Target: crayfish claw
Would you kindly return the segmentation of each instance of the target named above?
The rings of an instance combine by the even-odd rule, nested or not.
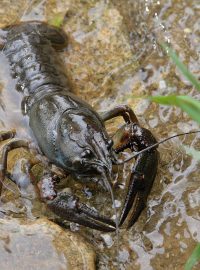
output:
[[[127,218],[127,227],[129,228],[136,222],[146,205],[147,198],[151,190],[156,174],[157,170],[158,158],[158,151],[155,149],[150,152],[145,152],[139,155],[134,165],[131,176],[127,195],[126,196],[125,201],[120,220],[120,225],[122,225]]]
[[[134,171],[135,172],[132,172],[130,180],[127,194],[125,200],[123,209],[121,214],[119,226],[120,224],[121,226],[124,222],[130,210],[134,203],[134,210],[137,211],[139,200],[140,202],[140,197],[138,197],[138,193],[145,188],[144,185],[144,174]],[[130,219],[135,219],[136,214],[132,213],[132,218]],[[137,208],[136,206],[137,203]]]
[[[121,226],[125,223],[126,227],[130,228],[137,220],[140,215],[146,204],[147,198],[151,190],[156,175],[158,163],[158,152],[156,148],[153,148],[149,150],[138,155],[133,166],[131,175],[130,177],[128,191],[125,200],[120,219],[119,225]],[[153,135],[150,131],[142,127],[137,123],[131,123],[123,126],[117,131],[113,138],[115,150],[116,153],[119,153],[123,151],[128,148],[132,151],[138,152],[154,144],[156,140]]]
[[[73,195],[72,195],[65,192],[58,194],[58,195],[54,200],[50,201],[47,202],[48,207],[56,214],[61,217],[64,218],[69,221],[77,223],[84,226],[89,227],[93,229],[100,230],[106,232],[114,231],[116,230],[115,226],[115,222],[105,217],[98,214],[99,213],[86,205],[80,202],[79,203],[79,198]]]

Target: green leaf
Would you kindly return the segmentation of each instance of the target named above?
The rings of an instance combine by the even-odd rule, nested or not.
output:
[[[200,151],[195,150],[193,147],[189,147],[184,145],[183,146],[187,154],[190,155],[196,160],[200,161]]]
[[[166,96],[150,96],[148,97],[150,100],[160,104],[167,105],[176,105],[176,100],[177,96],[175,95],[170,95]]]
[[[162,47],[170,57],[182,73],[186,78],[189,82],[190,81],[193,86],[199,91],[200,91],[200,83],[197,78],[193,75],[181,61],[176,53],[169,47],[165,44],[161,44]]]
[[[64,19],[64,15],[62,14],[58,14],[56,15],[55,15],[53,19],[49,22],[50,24],[56,27],[61,27],[63,23]]]
[[[150,100],[160,104],[169,105],[174,105],[181,108],[184,111],[194,120],[200,123],[200,103],[198,100],[191,98],[193,97],[186,96],[171,95],[167,96],[153,96],[149,97]]]
[[[185,265],[184,270],[191,270],[194,265],[200,260],[200,244],[199,242],[193,251],[191,255],[187,261]]]

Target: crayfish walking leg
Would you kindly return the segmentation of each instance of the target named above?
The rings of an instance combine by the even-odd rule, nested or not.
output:
[[[13,139],[14,135],[15,137],[15,132],[13,131],[8,131],[0,134],[0,142],[5,141],[3,140],[12,139],[3,145],[1,152],[0,167],[0,196],[1,194],[3,182],[5,178],[7,171],[7,162],[8,152],[14,149],[22,147],[28,148],[29,147],[29,143],[27,141],[18,139]]]

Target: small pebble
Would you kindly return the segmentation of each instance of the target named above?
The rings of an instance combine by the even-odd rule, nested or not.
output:
[[[121,202],[118,200],[113,201],[116,203],[112,205],[112,208],[116,207],[117,208],[121,207]]]
[[[142,100],[137,104],[137,105],[135,109],[136,116],[137,115],[143,115],[144,113],[148,108],[150,104],[150,101],[146,99]]]
[[[80,225],[76,223],[70,222],[70,230],[74,232],[79,231],[80,227]]]
[[[184,31],[184,33],[188,34],[192,32],[193,31],[189,28],[185,28]]]
[[[130,254],[129,253],[127,250],[123,249],[122,251],[119,251],[118,261],[122,263],[125,263],[129,261]]]
[[[149,124],[151,128],[153,128],[157,126],[158,124],[158,118],[154,118],[154,119],[149,120]]]
[[[107,247],[112,247],[113,243],[113,241],[112,237],[108,234],[101,234],[102,239],[103,237],[104,243],[105,243]]]
[[[86,198],[91,198],[92,197],[92,193],[89,188],[84,188],[83,190],[84,194],[88,197]]]
[[[163,80],[162,79],[159,83],[159,88],[162,89],[166,89],[166,82]]]
[[[63,189],[62,192],[65,192],[69,194],[72,194],[72,192],[71,188],[67,187]]]
[[[181,241],[179,243],[181,248],[183,249],[187,249],[188,245],[185,243]]]

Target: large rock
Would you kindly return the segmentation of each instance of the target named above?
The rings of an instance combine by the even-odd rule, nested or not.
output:
[[[62,229],[57,225],[44,219],[39,219],[38,221],[21,224],[20,225],[19,220],[13,219],[8,220],[4,219],[0,219],[0,261],[1,270],[56,270],[80,270],[84,269],[91,270],[95,269],[95,254],[90,245],[80,236],[74,233]]]

